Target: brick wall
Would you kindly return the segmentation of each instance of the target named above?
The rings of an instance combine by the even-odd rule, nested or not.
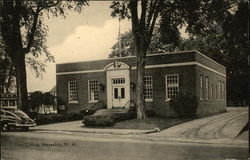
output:
[[[225,111],[226,103],[225,99],[216,100],[212,99],[206,100],[200,100],[200,75],[207,76],[209,79],[209,84],[215,84],[220,81],[224,81],[226,87],[226,82],[225,77],[196,65],[189,65],[185,66],[179,66],[160,68],[154,68],[146,69],[145,75],[153,77],[153,102],[146,102],[146,110],[152,110],[159,116],[168,117],[177,115],[169,108],[169,101],[166,101],[166,91],[165,76],[168,74],[179,74],[179,88],[180,92],[190,93],[197,96],[199,101],[198,113],[201,115]],[[88,80],[98,80],[98,87],[99,101],[103,101],[106,106],[107,102],[106,72],[101,70],[100,72],[86,73],[73,74],[57,75],[57,93],[59,98],[63,100],[66,105],[66,109],[65,112],[79,112],[88,102]],[[151,56],[147,57],[147,61],[146,65],[161,64],[188,62],[196,61],[217,71],[225,74],[225,68],[201,55],[196,52],[192,51],[190,52],[182,53]],[[57,73],[87,70],[99,70],[104,69],[105,66],[118,59],[107,59],[108,60],[62,64],[57,65]],[[68,103],[68,81],[77,81],[78,95],[78,104],[72,104]],[[119,61],[123,62],[129,65],[130,67],[130,82],[136,84],[136,70],[131,68],[132,66],[136,66],[135,56],[128,58],[118,58]],[[130,90],[130,96],[132,101],[136,102],[136,87],[133,91],[132,87]],[[103,84],[104,88],[104,91],[101,90],[99,84]]]

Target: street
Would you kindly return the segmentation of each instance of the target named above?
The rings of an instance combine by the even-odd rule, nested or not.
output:
[[[213,160],[218,159],[248,159],[248,147],[245,146],[214,144],[190,143],[186,143],[163,141],[155,141],[144,139],[142,134],[140,138],[122,135],[100,134],[81,133],[73,132],[54,132],[52,131],[48,132],[34,131],[32,132],[7,132],[1,133],[1,160],[46,160],[73,160],[77,159],[92,160],[108,159],[115,160],[130,160],[134,159],[137,160],[144,159],[142,160],[179,159],[209,159]]]

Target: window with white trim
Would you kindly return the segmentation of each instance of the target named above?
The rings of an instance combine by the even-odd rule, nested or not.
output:
[[[208,89],[209,85],[209,81],[208,77],[205,77],[205,100],[208,100],[209,96],[208,98],[209,92],[209,87]]]
[[[69,95],[68,100],[70,102],[77,102],[78,100],[78,96],[77,85],[77,81],[69,81],[68,84],[68,97]]]
[[[219,81],[218,86],[219,84],[218,89],[219,97],[217,98],[221,100],[222,98],[222,94],[221,90],[222,92],[221,86],[222,88],[221,81]]]
[[[226,83],[222,82],[223,95],[223,97],[224,101],[226,96],[225,88],[225,84]]]
[[[219,98],[219,84],[217,82],[216,87],[216,95],[215,96],[217,97],[215,97],[217,101]]]
[[[213,84],[210,84],[210,100],[214,99],[214,90],[213,92],[214,88],[213,90]]]
[[[89,80],[88,83],[88,96],[89,102],[97,102],[98,100],[98,81],[96,80]]]
[[[166,75],[166,99],[169,100],[176,97],[179,91],[179,78],[178,74],[172,74],[170,75]]]
[[[148,101],[152,101],[153,99],[153,80],[152,76],[146,76],[144,77],[145,87],[145,100]]]
[[[200,100],[204,100],[204,79],[202,74],[200,77]]]

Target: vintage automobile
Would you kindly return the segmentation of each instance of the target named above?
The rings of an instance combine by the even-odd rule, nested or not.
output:
[[[8,111],[8,110],[1,109],[0,112],[1,117],[0,122],[0,127],[1,131],[5,131],[13,129],[22,129],[20,130],[25,131],[29,129],[29,127],[32,127],[36,125],[35,121],[33,120],[26,114],[20,110],[16,109],[12,111]]]

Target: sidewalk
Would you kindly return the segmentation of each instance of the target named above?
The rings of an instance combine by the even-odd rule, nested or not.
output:
[[[90,128],[84,127],[81,120],[79,121],[65,122],[53,124],[36,126],[32,128],[30,128],[30,130],[37,131],[60,131],[73,132],[90,133],[105,134],[109,134],[126,135],[130,135],[145,134],[154,132],[154,130],[146,130],[128,129],[118,129],[100,128]]]

